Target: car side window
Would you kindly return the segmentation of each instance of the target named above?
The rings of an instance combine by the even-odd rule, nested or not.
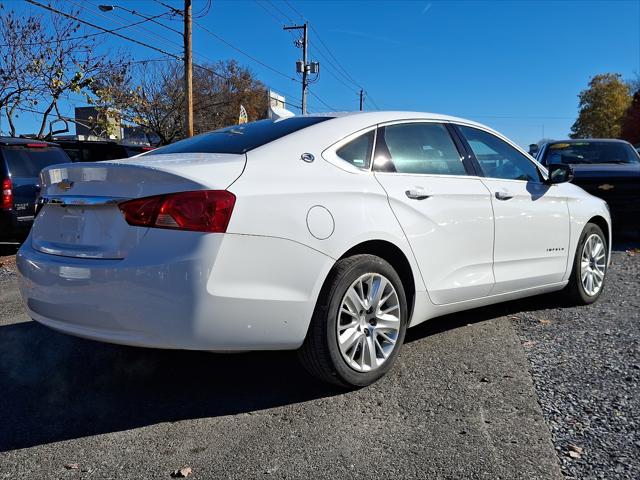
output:
[[[533,162],[510,145],[494,135],[476,128],[464,126],[458,126],[460,130],[466,139],[480,165],[485,176],[491,178],[540,182],[542,179],[539,170]]]
[[[359,136],[336,150],[336,156],[358,168],[369,170],[375,135],[374,130],[371,131]]]
[[[374,164],[374,170],[391,172],[415,174],[455,175],[466,175],[466,171],[461,157],[452,138],[444,125],[436,123],[420,123],[419,122],[392,125],[379,128]]]

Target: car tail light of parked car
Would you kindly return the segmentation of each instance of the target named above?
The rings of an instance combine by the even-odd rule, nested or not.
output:
[[[1,205],[3,210],[9,210],[13,208],[13,201],[12,182],[10,178],[7,178],[2,181],[2,201]]]
[[[130,225],[206,232],[225,233],[235,202],[235,196],[230,192],[222,190],[211,190],[209,191],[195,191],[147,197],[128,201],[120,204],[120,210],[124,213],[126,222]]]

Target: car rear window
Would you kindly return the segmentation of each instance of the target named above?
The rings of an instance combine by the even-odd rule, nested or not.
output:
[[[559,142],[550,144],[545,153],[543,163],[546,165],[558,163],[571,164],[591,164],[614,163],[624,164],[640,162],[640,158],[631,146],[625,143],[619,142],[586,141],[582,142]]]
[[[330,119],[332,117],[292,117],[276,120],[267,119],[249,123],[227,127],[192,137],[151,151],[146,156],[152,155],[176,153],[220,153],[241,154],[305,128]]]
[[[35,148],[19,145],[13,146],[2,146],[2,154],[6,161],[10,173],[12,177],[38,177],[42,169],[51,165],[70,162],[69,158],[61,148],[52,146]]]

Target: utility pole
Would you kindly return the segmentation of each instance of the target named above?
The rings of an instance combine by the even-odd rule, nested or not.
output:
[[[364,99],[364,93],[363,89],[360,89],[359,96],[360,99],[359,104],[359,110],[362,111],[363,111]]]
[[[184,132],[186,137],[192,137],[194,133],[193,116],[193,101],[192,58],[192,0],[185,0],[183,16],[184,18],[184,69],[185,91],[185,109]]]
[[[295,42],[297,46],[301,47],[303,52],[302,59],[296,62],[296,70],[298,73],[302,73],[302,102],[301,109],[303,114],[307,114],[307,94],[309,82],[309,73],[315,74],[319,74],[319,62],[308,62],[308,22],[306,22],[302,25],[296,25],[283,27],[284,30],[302,30],[303,32],[302,40]]]

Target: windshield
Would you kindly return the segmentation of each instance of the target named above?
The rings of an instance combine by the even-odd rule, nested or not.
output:
[[[585,142],[563,143],[562,142],[550,144],[545,153],[543,164],[548,165],[553,163],[574,164],[593,164],[612,163],[621,164],[640,163],[640,158],[637,152],[628,144],[621,142],[608,142],[586,141]]]
[[[6,160],[9,171],[12,177],[38,177],[42,169],[51,165],[70,162],[69,158],[61,148],[57,147],[28,147],[20,145],[13,146],[2,146],[2,154]]]
[[[307,127],[330,119],[332,117],[292,117],[276,120],[267,119],[249,123],[227,127],[195,136],[154,150],[146,154],[146,156],[152,155],[176,153],[220,153],[241,154],[297,131]]]

